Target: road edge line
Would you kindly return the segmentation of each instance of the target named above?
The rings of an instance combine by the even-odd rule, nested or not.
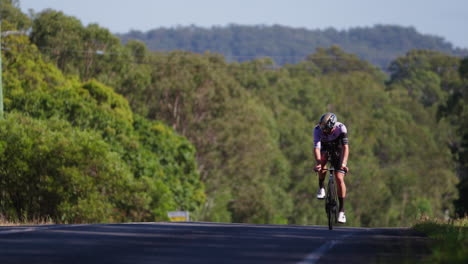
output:
[[[72,225],[59,225],[45,226],[41,226],[27,227],[21,228],[21,226],[17,226],[5,227],[4,228],[14,228],[16,229],[6,230],[1,230],[2,228],[0,230],[0,235],[5,235],[10,234],[21,233],[39,231],[60,228],[69,228],[81,226],[86,226],[91,225],[93,224],[74,224]]]
[[[297,263],[298,264],[315,264],[320,258],[324,256],[325,253],[333,248],[333,247],[342,242],[342,240],[353,235],[355,233],[350,233],[339,237],[339,240],[332,240],[327,242],[311,253],[306,256],[303,260]]]

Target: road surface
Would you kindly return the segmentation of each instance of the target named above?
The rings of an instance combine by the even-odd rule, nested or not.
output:
[[[292,263],[296,264],[331,263],[425,263],[430,252],[429,247],[430,243],[429,239],[409,229],[377,228],[379,229],[339,227],[331,231],[327,227],[313,226],[262,225],[242,224],[200,223],[196,222],[178,223],[161,222],[155,223],[108,224],[0,227],[0,263],[88,263],[205,263],[263,263],[267,264]]]

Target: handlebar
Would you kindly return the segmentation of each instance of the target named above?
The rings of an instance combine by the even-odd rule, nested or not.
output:
[[[329,168],[325,169],[320,169],[320,171],[339,171],[336,169],[332,168]],[[350,172],[345,172],[348,173]]]

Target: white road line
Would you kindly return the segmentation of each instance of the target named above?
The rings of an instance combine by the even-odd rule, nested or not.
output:
[[[19,229],[7,230],[2,230],[1,229],[0,234],[7,234],[16,233],[25,232],[29,232],[34,231],[39,229],[36,228],[17,228]]]
[[[326,252],[330,250],[335,246],[340,243],[346,238],[352,235],[354,233],[349,233],[340,237],[339,236],[339,240],[333,240],[329,241],[305,257],[302,261],[297,263],[298,264],[315,264],[321,257],[325,255]]]
[[[32,226],[0,226],[0,235],[16,233],[39,231],[52,229],[77,227],[94,225],[95,226],[102,226],[120,224],[118,223],[113,223],[115,224],[62,224],[54,225]],[[160,222],[130,222],[128,223],[120,223],[121,224],[160,224]],[[3,230],[3,229],[7,229],[8,230]]]
[[[82,224],[78,225],[72,224],[74,225],[57,225],[45,226],[25,227],[18,226],[10,227],[4,227],[0,228],[0,235],[16,233],[39,231],[51,229],[62,228],[66,228],[90,225],[88,224]],[[13,229],[5,230],[1,230],[5,228],[11,228]]]

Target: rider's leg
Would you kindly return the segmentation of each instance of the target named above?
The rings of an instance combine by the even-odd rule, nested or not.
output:
[[[335,172],[335,176],[337,183],[337,190],[339,202],[339,210],[340,212],[344,212],[344,200],[346,196],[346,187],[344,179],[345,175],[344,173],[340,172]]]
[[[318,172],[319,178],[319,186],[320,188],[324,188],[324,182],[326,175],[327,171],[325,170],[321,170]],[[328,156],[326,152],[322,152],[321,155],[321,163],[322,169],[326,169],[326,165],[328,161]]]

